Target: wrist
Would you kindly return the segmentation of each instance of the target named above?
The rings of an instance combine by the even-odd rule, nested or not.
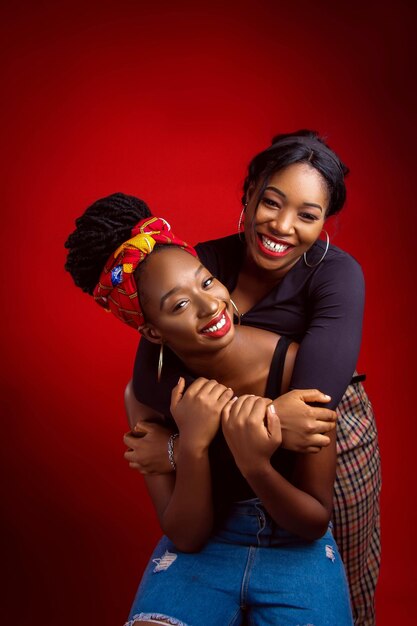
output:
[[[188,442],[184,439],[179,438],[178,441],[177,458],[179,464],[185,460],[188,462],[193,461],[198,461],[204,458],[208,457],[208,446],[203,445],[199,445],[194,442]]]
[[[253,464],[253,460],[245,466],[238,466],[244,478],[249,481],[261,479],[270,475],[274,470],[271,464],[269,459],[266,459]]]
[[[189,429],[185,428],[179,432],[179,436],[176,440],[177,444],[178,454],[180,451],[186,451],[191,454],[194,452],[198,454],[205,453],[207,452],[212,442],[212,439],[208,440],[206,435],[196,433],[194,429]]]
[[[287,419],[286,415],[288,406],[286,408],[287,403],[282,396],[275,399],[272,403],[274,407],[276,413],[279,417],[282,430],[283,429],[292,427],[291,426],[292,421],[290,417],[287,424]]]

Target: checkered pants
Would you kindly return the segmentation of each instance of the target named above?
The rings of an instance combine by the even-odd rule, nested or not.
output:
[[[375,626],[374,594],[379,572],[381,547],[380,542],[379,496],[381,485],[380,458],[375,420],[371,404],[361,383],[354,383],[349,386],[338,407],[337,440],[338,462],[335,489],[333,521],[334,527],[334,535],[344,562],[349,583],[355,626]]]

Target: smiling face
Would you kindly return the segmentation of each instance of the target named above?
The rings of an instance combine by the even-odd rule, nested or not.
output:
[[[181,357],[218,350],[228,345],[234,336],[233,316],[229,292],[195,257],[176,247],[167,246],[149,256],[139,278],[139,294],[146,321],[141,333],[149,340],[155,343],[165,343]]]
[[[298,163],[289,166],[271,175],[259,204],[256,206],[263,180],[250,193],[245,219],[245,235],[248,259],[261,269],[274,272],[277,278],[283,277],[318,238],[323,227],[329,200],[329,194],[324,179],[318,171],[306,163]]]

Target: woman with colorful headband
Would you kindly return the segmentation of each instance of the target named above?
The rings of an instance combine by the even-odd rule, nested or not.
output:
[[[335,536],[346,567],[356,624],[363,626],[375,624],[374,597],[380,558],[379,515],[380,466],[376,427],[371,406],[362,385],[355,376],[351,381],[360,348],[364,294],[363,277],[359,266],[350,256],[330,244],[327,233],[325,242],[318,239],[325,220],[343,209],[346,193],[344,178],[348,170],[333,151],[312,131],[302,131],[276,137],[270,146],[251,161],[245,183],[237,235],[197,245],[197,251],[204,264],[227,286],[241,313],[242,324],[265,328],[298,341],[300,346],[290,387],[295,390],[317,388],[331,396],[330,408],[338,408],[338,459],[333,520]],[[145,363],[158,364],[159,348],[143,340],[139,348],[133,380],[136,397],[145,405],[150,405],[162,412],[169,401],[170,389],[183,371],[180,361],[165,350],[162,380],[159,384]],[[303,417],[293,415],[294,397],[274,402],[281,421],[284,446],[291,450],[317,451],[327,440],[323,419],[314,422],[308,414]],[[147,436],[142,439],[125,438],[128,449],[126,457],[132,466],[147,472],[171,471],[166,451],[168,436],[157,426],[146,426]],[[309,205],[306,172],[318,174],[327,196],[322,206]],[[298,170],[287,188],[286,173]]]
[[[146,571],[132,609],[129,626],[145,624],[216,625],[241,624],[245,612],[253,624],[281,623],[349,626],[352,622],[348,592],[343,566],[328,526],[331,514],[336,455],[334,429],[329,435],[332,443],[318,454],[294,454],[281,449],[280,421],[268,396],[277,397],[288,383],[297,346],[269,331],[232,324],[234,305],[226,288],[209,273],[186,243],[176,238],[163,219],[144,217],[110,256],[93,292],[96,302],[142,333],[152,343],[169,347],[181,360],[193,376],[208,376],[213,379],[197,378],[184,393],[184,379],[179,380],[171,396],[171,413],[180,434],[175,473],[145,477],[166,536],[158,545]],[[77,221],[77,230],[67,242],[70,252],[67,266],[79,286],[91,292],[92,283],[81,277],[80,267],[89,267],[90,274],[99,257],[94,244],[104,242],[98,229],[95,234],[88,212]],[[90,243],[81,255],[75,242],[80,236]],[[323,192],[317,185],[313,200],[323,201]],[[104,221],[111,224],[111,217],[101,214]]]

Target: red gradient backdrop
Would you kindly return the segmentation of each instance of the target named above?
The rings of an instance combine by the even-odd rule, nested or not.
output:
[[[21,2],[3,11],[2,114],[5,141],[1,155],[2,187],[3,353],[1,379],[2,383],[3,499],[5,595],[3,623],[76,626],[123,624],[147,558],[160,532],[140,478],[123,461],[122,435],[126,428],[121,392],[130,375],[138,338],[133,331],[107,316],[74,286],[63,270],[65,258],[63,244],[78,215],[96,198],[118,190],[142,196],[190,241],[227,234],[235,230],[239,213],[240,188],[248,159],[278,132],[311,126],[325,135],[350,166],[348,208],[330,230],[333,241],[361,261],[367,280],[367,306],[360,369],[368,374],[367,389],[372,398],[379,425],[384,481],[382,503],[383,562],[378,596],[379,626],[413,623],[416,549],[413,532],[416,524],[414,467],[415,449],[415,282],[411,272],[416,253],[415,180],[415,15],[411,2],[350,4],[348,10],[328,1],[284,3],[247,0],[230,3],[106,1],[96,2]]]

